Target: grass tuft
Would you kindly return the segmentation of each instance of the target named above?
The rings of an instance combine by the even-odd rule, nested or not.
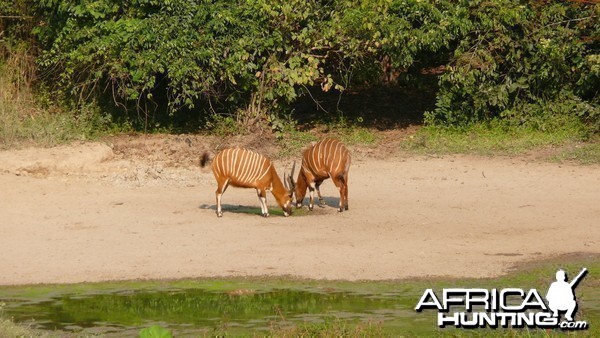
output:
[[[352,126],[345,128],[341,128],[334,130],[334,134],[337,134],[337,136],[344,144],[349,145],[361,145],[365,146],[374,145],[379,141],[379,137],[373,130],[362,127]]]
[[[554,156],[550,159],[560,162],[570,161],[586,165],[600,164],[600,140],[592,143],[578,143]]]
[[[404,149],[423,154],[453,154],[457,153],[483,155],[489,156],[494,155],[519,155],[536,148],[551,146],[558,146],[587,139],[588,135],[584,126],[578,119],[572,119],[553,130],[541,130],[524,126],[510,126],[500,121],[495,121],[475,124],[465,127],[424,126],[403,145]]]

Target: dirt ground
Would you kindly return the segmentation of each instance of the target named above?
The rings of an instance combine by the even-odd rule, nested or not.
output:
[[[233,140],[185,136],[145,137],[120,137],[100,143],[80,143],[48,149],[33,148],[0,152],[0,285],[40,283],[66,283],[134,279],[190,278],[216,276],[289,276],[320,279],[374,280],[432,276],[491,277],[504,273],[520,262],[576,252],[600,253],[600,167],[540,162],[529,157],[487,158],[466,156],[416,157],[393,151],[351,147],[353,162],[350,172],[350,211],[342,213],[335,211],[339,195],[329,179],[321,187],[329,207],[286,218],[274,215],[266,219],[247,211],[260,209],[254,190],[231,188],[223,195],[225,217],[218,219],[215,214],[215,182],[210,168],[200,169],[196,162],[203,149],[217,149]],[[292,159],[275,161],[280,173],[291,166]],[[261,147],[259,139],[246,142],[249,147]],[[277,208],[273,197],[268,195],[271,210]],[[262,145],[261,151],[272,154],[275,150]]]

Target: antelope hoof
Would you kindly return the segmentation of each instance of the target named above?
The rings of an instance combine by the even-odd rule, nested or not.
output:
[[[266,218],[270,216],[269,215],[268,213],[265,213],[261,215]]]
[[[308,207],[309,211],[313,211],[313,205],[309,205]]]
[[[297,203],[296,206],[296,208],[301,208],[302,207],[302,203]]]
[[[340,213],[344,211],[344,209],[343,208],[339,208],[338,211],[339,213],[340,211]]]
[[[222,217],[223,216],[223,212],[222,211],[218,211],[217,212],[216,211],[217,217]]]
[[[345,206],[345,209],[346,211],[349,210],[348,206]]]

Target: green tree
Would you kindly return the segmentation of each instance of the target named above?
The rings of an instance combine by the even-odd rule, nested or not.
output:
[[[493,2],[475,1],[468,10],[473,29],[463,37],[445,74],[441,77],[436,110],[427,117],[429,122],[462,125],[477,121],[502,118],[518,124],[530,124],[542,128],[546,127],[543,122],[552,114],[580,115],[586,119],[598,114],[598,41],[598,5],[558,2],[539,4],[535,2],[498,1]]]

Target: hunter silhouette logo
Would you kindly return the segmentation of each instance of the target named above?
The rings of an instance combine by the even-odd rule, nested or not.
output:
[[[524,290],[520,288],[489,289],[477,288],[455,288],[443,289],[439,297],[432,289],[426,289],[415,308],[418,313],[426,309],[437,309],[438,313],[437,322],[438,327],[443,328],[450,326],[461,328],[501,328],[558,328],[566,330],[583,330],[588,328],[588,323],[584,321],[574,321],[574,315],[577,309],[577,303],[575,295],[575,289],[588,272],[585,268],[570,283],[564,270],[556,271],[556,281],[551,284],[546,295],[547,304],[536,289]],[[564,313],[565,321],[560,321],[560,313]]]
[[[546,298],[548,302],[548,306],[552,311],[554,317],[559,317],[559,311],[566,311],[565,318],[569,321],[573,321],[573,315],[577,308],[576,298],[574,292],[575,287],[577,286],[579,282],[587,273],[587,269],[585,267],[569,284],[567,280],[566,274],[564,270],[558,270],[556,273],[556,281],[551,284],[547,293]]]

